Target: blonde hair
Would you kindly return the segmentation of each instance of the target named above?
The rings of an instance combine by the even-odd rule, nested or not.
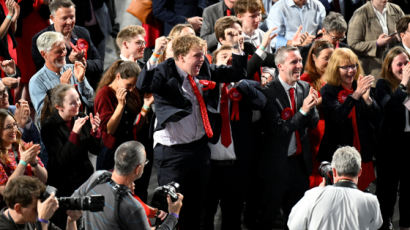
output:
[[[173,39],[172,44],[172,48],[174,55],[174,59],[177,61],[180,55],[184,56],[188,54],[192,47],[198,47],[202,49],[204,49],[205,45],[206,44],[204,40],[200,38],[193,35],[183,35],[185,36],[180,36]]]
[[[355,76],[354,79],[357,80],[359,75],[363,74],[363,70],[357,56],[351,49],[347,48],[337,48],[333,53],[329,61],[323,77],[327,83],[327,84],[335,86],[340,86],[341,84],[340,76],[339,67],[346,64],[356,64],[357,66],[357,71]]]
[[[116,43],[119,48],[121,48],[124,41],[128,41],[135,37],[135,36],[140,35],[145,36],[146,33],[144,28],[142,26],[136,25],[130,25],[125,27],[118,33],[118,34],[116,38]]]

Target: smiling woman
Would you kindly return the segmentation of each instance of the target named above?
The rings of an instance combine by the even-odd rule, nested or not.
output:
[[[21,140],[21,134],[18,128],[17,122],[11,113],[4,109],[0,109],[0,193],[2,193],[8,181],[13,178],[23,175],[34,175],[44,182],[47,182],[47,172],[41,161],[37,156],[41,150],[39,144],[25,143]]]
[[[363,160],[362,167],[362,175],[359,179],[358,187],[363,191],[375,178],[372,160],[373,155],[375,151],[375,129],[379,121],[379,108],[372,98],[370,93],[370,89],[374,81],[374,76],[362,76],[362,68],[358,60],[357,55],[347,48],[338,48],[333,53],[330,59],[325,72],[324,77],[327,83],[321,90],[322,100],[322,110],[325,122],[325,132],[319,150],[318,157],[320,161],[331,161],[331,158],[338,146],[354,146],[361,154]]]

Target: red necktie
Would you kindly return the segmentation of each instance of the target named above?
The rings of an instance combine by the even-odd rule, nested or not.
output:
[[[201,115],[205,131],[208,138],[211,138],[213,135],[213,133],[209,120],[205,103],[203,98],[192,76],[190,75],[188,75],[188,79],[190,83],[194,93],[198,101],[198,103],[200,107]]]
[[[296,109],[295,94],[295,88],[290,88],[289,91],[289,95],[291,100],[291,104],[293,113],[294,114],[296,113]],[[297,146],[296,155],[302,153],[301,143],[300,138],[300,136],[298,131],[295,131]]]
[[[229,9],[227,9],[226,14],[227,16],[231,16],[231,10]]]
[[[230,123],[229,114],[228,92],[228,90],[227,85],[228,84],[224,83],[222,89],[220,103],[220,111],[222,120],[221,135],[221,143],[226,147],[228,147],[231,143]]]

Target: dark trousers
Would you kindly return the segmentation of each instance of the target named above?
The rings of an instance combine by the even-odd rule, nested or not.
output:
[[[377,189],[376,194],[379,201],[384,223],[392,219],[394,212],[394,208],[397,197],[397,191],[399,194],[399,210],[400,218],[399,223],[400,227],[410,227],[410,179],[408,169],[408,163],[410,159],[409,150],[407,144],[410,139],[410,133],[406,133],[402,138],[397,138],[397,143],[387,143],[389,142],[382,143],[381,151],[377,158]]]
[[[242,173],[238,161],[211,161],[211,174],[206,196],[206,208],[201,229],[208,230],[214,230],[214,217],[216,213],[218,205],[219,204],[221,209],[222,219],[221,229],[234,230],[241,230],[241,216],[243,205],[243,198],[245,191],[244,183]]]
[[[276,169],[273,175],[265,175],[267,186],[265,192],[266,202],[265,211],[262,218],[262,229],[272,229],[272,225],[273,219],[280,209],[282,210],[283,216],[284,229],[287,229],[287,223],[288,217],[292,208],[303,196],[309,187],[309,176],[306,169],[302,155],[286,157],[286,161],[281,164],[274,164]]]
[[[157,144],[154,149],[154,163],[158,170],[158,181],[159,185],[164,185],[173,181],[180,183],[180,192],[184,195],[183,206],[180,215],[179,225],[181,230],[191,230],[200,228],[200,216],[204,209],[205,193],[209,177],[209,167],[210,151],[207,145],[207,138],[203,138],[188,144],[168,146]]]

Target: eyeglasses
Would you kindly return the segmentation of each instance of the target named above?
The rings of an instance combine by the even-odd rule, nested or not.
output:
[[[146,42],[144,41],[140,41],[142,40],[136,42],[137,46],[142,47],[140,46],[145,46],[146,44]]]
[[[347,65],[343,66],[339,66],[337,67],[346,71],[350,69],[354,70],[357,69],[358,65],[359,64],[356,64],[352,65]]]
[[[346,35],[343,35],[343,37],[331,35],[330,33],[327,33],[332,40],[335,41],[340,41],[338,42],[345,40],[346,39]]]
[[[7,126],[3,129],[6,130],[13,130],[14,128],[18,128],[18,126],[17,122],[14,122],[14,123],[6,125]]]

